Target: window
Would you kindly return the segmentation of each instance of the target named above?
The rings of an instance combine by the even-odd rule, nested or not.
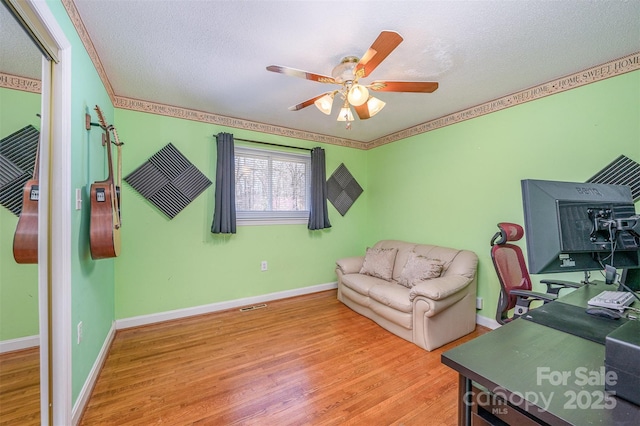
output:
[[[311,166],[309,154],[300,154],[235,146],[235,155],[236,212],[238,224],[242,225],[253,224],[276,224],[280,223],[295,224],[306,224],[309,218],[310,198],[310,176]]]

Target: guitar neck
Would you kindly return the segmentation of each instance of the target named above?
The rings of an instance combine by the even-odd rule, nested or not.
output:
[[[117,161],[117,186],[122,187],[122,147],[123,143],[119,140],[119,137],[116,128],[112,126],[113,135],[114,135],[115,142],[114,142],[117,147],[117,152],[118,156]]]
[[[108,125],[100,108],[97,104],[94,109],[97,113],[101,126],[104,130],[102,143],[106,146],[107,150],[108,164],[108,176],[106,180],[112,184],[113,184],[113,169],[112,162],[111,147],[110,132],[113,128],[113,126]]]
[[[111,150],[111,142],[109,134],[109,128],[105,128],[105,132],[103,135],[103,143],[106,145],[108,162],[108,176],[106,180],[112,183],[114,182],[113,177],[112,155]]]

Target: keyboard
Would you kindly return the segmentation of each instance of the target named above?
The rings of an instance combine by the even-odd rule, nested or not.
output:
[[[617,291],[604,291],[592,298],[588,301],[588,305],[602,307],[612,309],[622,310],[626,307],[632,304],[635,298],[633,294],[629,292]]]

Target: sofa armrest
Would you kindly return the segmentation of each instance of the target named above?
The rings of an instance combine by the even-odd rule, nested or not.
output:
[[[363,265],[364,261],[364,256],[357,256],[355,257],[350,257],[337,260],[336,264],[343,274],[359,273]]]
[[[467,277],[460,275],[450,275],[452,276],[441,277],[420,282],[410,290],[409,298],[412,302],[416,297],[421,296],[434,300],[442,300],[454,294],[468,286],[473,280]]]

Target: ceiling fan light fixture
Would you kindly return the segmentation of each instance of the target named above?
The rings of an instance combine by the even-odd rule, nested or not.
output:
[[[350,122],[354,120],[354,117],[350,108],[346,103],[341,109],[339,114],[337,118],[337,121],[345,121]]]
[[[360,106],[364,104],[369,98],[369,92],[366,87],[359,84],[354,84],[350,89],[348,93],[348,97],[347,98],[350,104],[354,106]]]
[[[333,94],[325,94],[325,95],[321,97],[314,102],[314,105],[323,113],[327,115],[330,115],[332,108],[333,98],[334,98]]]
[[[376,98],[372,96],[368,99],[367,103],[367,107],[369,112],[369,117],[372,117],[382,110],[386,104],[386,103],[377,98]]]
[[[342,59],[340,64],[333,69],[331,74],[337,83],[342,83],[348,81],[353,80],[354,76],[354,72],[357,64],[358,64],[359,58],[354,56],[347,56]]]

